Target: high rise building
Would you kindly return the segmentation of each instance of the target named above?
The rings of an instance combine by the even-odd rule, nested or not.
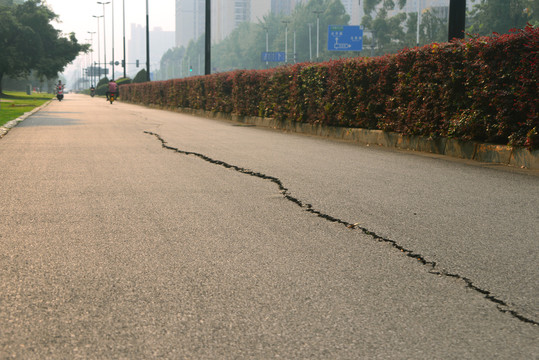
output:
[[[212,42],[219,42],[223,40],[240,24],[245,21],[256,22],[271,10],[270,4],[270,0],[213,0],[211,12],[212,14]],[[205,0],[176,0],[176,46],[187,46],[191,40],[197,39],[205,33]]]
[[[269,0],[251,0],[251,22],[258,23],[260,19],[261,22],[262,21],[264,16],[268,15],[271,11],[271,1]]]
[[[350,17],[350,22],[348,22],[352,25],[359,25],[361,21],[362,12],[362,8],[361,1],[355,0],[341,0],[346,12]]]
[[[277,14],[283,13],[284,14],[288,15],[291,13],[292,7],[292,1],[294,0],[271,0],[271,12]]]
[[[243,22],[250,21],[251,16],[251,0],[235,0],[233,6],[234,4],[234,26],[236,27]]]
[[[282,13],[286,15],[290,15],[293,11],[296,5],[307,2],[307,0],[271,0],[271,12],[277,14]]]
[[[400,12],[413,13],[417,12],[418,6],[419,4],[419,10],[422,11],[426,9],[432,8],[449,7],[449,0],[407,0],[406,4],[402,10],[398,10],[398,5],[396,8],[395,12]]]
[[[214,42],[219,42],[223,40],[238,26],[242,23],[247,21],[251,21],[252,6],[252,0],[214,0],[216,4],[212,10],[212,16],[213,20],[212,29],[215,24],[216,28],[212,30],[212,38]]]
[[[131,37],[128,42],[128,65],[127,69],[130,76],[134,76],[137,72],[146,67],[146,27],[138,24],[131,24]],[[162,28],[157,27],[150,31],[150,72],[159,67],[159,63],[164,53],[174,46],[174,32],[170,31],[163,31]],[[139,68],[136,68],[135,61],[139,59]]]
[[[175,42],[176,46],[187,46],[191,40],[197,39],[205,32],[205,0],[176,0],[176,35]]]

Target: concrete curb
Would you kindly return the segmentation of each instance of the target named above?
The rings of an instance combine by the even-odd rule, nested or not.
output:
[[[0,126],[0,138],[4,137],[8,132],[20,122],[24,121],[25,119],[39,111],[43,108],[50,104],[52,101],[51,99],[40,106],[35,108],[30,111],[25,113],[19,117],[15,119],[8,122],[2,126]]]
[[[196,109],[180,108],[175,108],[174,111],[207,118],[212,118],[231,121],[245,124],[282,130],[353,142],[365,145],[375,145],[436,154],[482,162],[509,165],[516,167],[539,170],[539,150],[531,151],[524,148],[515,148],[510,146],[480,143],[471,141],[467,142],[453,139],[443,138],[433,139],[421,136],[410,136],[378,130],[370,130],[354,128],[345,128],[317,125],[287,121],[281,121],[271,118],[254,117],[205,111]]]

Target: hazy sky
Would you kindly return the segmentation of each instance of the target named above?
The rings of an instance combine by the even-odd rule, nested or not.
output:
[[[64,33],[74,32],[79,43],[89,43],[93,36],[93,42],[94,55],[98,54],[97,27],[97,19],[93,15],[99,16],[103,14],[103,5],[97,4],[97,0],[46,0],[47,5],[59,16],[59,23],[53,23],[53,26]],[[125,16],[126,46],[129,47],[131,24],[146,25],[146,0],[100,0],[102,2],[110,1],[111,4],[105,5],[107,62],[111,60],[112,53],[112,1],[114,2],[114,36],[115,56],[116,60],[121,60],[123,51],[123,1],[125,1]],[[165,31],[175,31],[175,0],[148,0],[150,29],[160,27]],[[81,67],[85,67],[90,63],[89,59],[90,55],[85,56],[81,55],[77,60],[66,68],[64,74],[76,71]],[[99,45],[101,49],[101,56],[103,56],[103,22],[102,17],[99,21]],[[87,31],[97,32],[91,36]]]
[[[93,31],[97,32],[97,19],[91,16],[103,14],[103,5],[97,4],[97,0],[46,0],[46,2],[59,17],[60,23],[53,25],[64,33],[75,32],[77,38],[80,43],[86,43],[86,39],[90,39],[90,35],[87,31]],[[107,41],[107,47],[110,52],[111,44],[112,24],[112,1],[114,2],[114,20],[115,46],[121,46],[123,34],[123,1],[125,1],[126,40],[128,41],[130,37],[130,23],[145,25],[146,21],[146,0],[100,0],[102,2],[110,1],[111,4],[105,5],[105,13]],[[161,27],[163,30],[174,31],[175,27],[175,0],[148,0],[150,28]],[[103,22],[100,18],[100,32],[101,46],[103,46]],[[97,38],[97,34],[93,34],[95,42]]]

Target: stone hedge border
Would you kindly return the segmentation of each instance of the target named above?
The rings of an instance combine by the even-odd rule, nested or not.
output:
[[[443,155],[482,162],[509,165],[521,168],[539,170],[539,150],[531,151],[525,148],[520,148],[503,145],[488,144],[471,141],[467,142],[453,139],[444,138],[432,139],[422,136],[409,136],[391,132],[385,132],[381,130],[370,130],[355,128],[349,128],[318,125],[288,121],[279,121],[274,119],[205,111],[205,110],[182,108],[176,108],[172,111],[208,118],[212,118],[233,121],[239,123],[277,129],[311,135],[353,142],[364,145],[376,145]],[[157,108],[161,107],[151,106]]]

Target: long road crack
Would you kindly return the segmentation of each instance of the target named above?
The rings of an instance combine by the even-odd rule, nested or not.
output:
[[[167,142],[158,134],[148,131],[144,131],[144,133],[154,136],[161,142],[163,148],[185,155],[192,155],[212,164],[218,165],[244,174],[266,180],[276,184],[283,197],[308,212],[328,221],[340,224],[351,230],[358,230],[371,237],[377,241],[389,244],[406,256],[414,259],[429,268],[429,273],[441,276],[455,278],[463,281],[467,288],[471,289],[483,295],[485,299],[495,304],[497,309],[501,312],[509,315],[523,322],[538,326],[538,322],[520,314],[516,311],[510,308],[509,304],[493,295],[490,291],[481,288],[477,286],[468,278],[459,274],[449,272],[444,269],[439,269],[436,262],[428,260],[422,255],[400,245],[394,240],[381,236],[370,230],[355,223],[354,224],[327,214],[315,209],[312,205],[292,196],[288,188],[287,189],[279,178],[227,163],[223,161],[213,159],[203,154],[183,150],[167,145]]]

